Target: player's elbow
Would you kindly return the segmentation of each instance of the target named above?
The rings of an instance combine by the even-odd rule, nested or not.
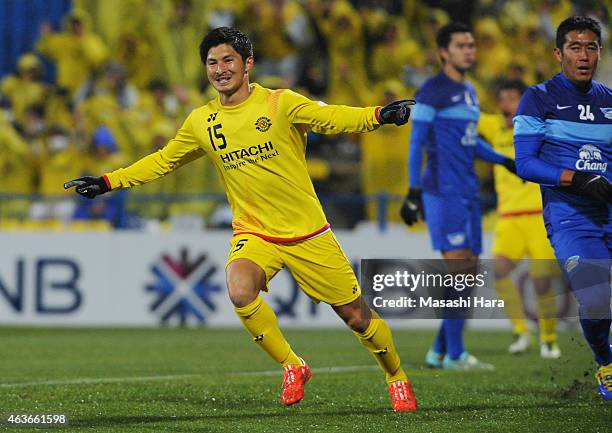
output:
[[[531,176],[530,163],[530,157],[521,157],[517,155],[515,162],[516,166],[517,174],[521,179],[529,181]]]

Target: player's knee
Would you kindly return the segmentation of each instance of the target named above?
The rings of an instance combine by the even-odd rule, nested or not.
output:
[[[253,279],[248,276],[237,273],[235,274],[229,274],[227,278],[227,283],[229,298],[235,307],[243,307],[254,301],[258,295],[259,289],[254,279]]]
[[[499,257],[497,255],[493,261],[493,274],[496,280],[501,280],[499,279],[506,278],[511,273],[514,268],[514,264],[511,261],[504,257]]]
[[[255,300],[260,290],[265,287],[266,281],[265,275],[262,269],[254,263],[249,260],[243,259],[239,259],[230,263],[226,272],[226,281],[231,302],[237,307],[243,307],[249,304]]]
[[[347,325],[352,330],[358,333],[362,333],[366,331],[369,326],[372,315],[371,311],[366,305],[364,300],[361,297],[346,305],[332,307],[338,315]]]
[[[362,333],[366,331],[370,323],[370,318],[363,315],[360,309],[353,309],[349,310],[346,310],[339,313],[341,317],[350,329],[358,333]]]
[[[611,311],[610,306],[610,294],[609,283],[602,285],[595,285],[574,291],[580,308],[580,319],[606,319],[610,318]]]
[[[509,276],[510,274],[510,272],[504,269],[499,269],[494,266],[494,277],[496,280],[500,280],[505,278]]]
[[[551,296],[554,294],[549,277],[533,277],[533,283],[535,291],[537,296]]]
[[[361,315],[356,315],[349,318],[345,322],[352,330],[358,333],[364,333],[368,328],[370,323],[370,319],[363,318]]]
[[[579,299],[580,317],[582,319],[588,319],[595,320],[606,319],[606,320],[611,318],[610,300],[609,296],[607,299],[607,303],[605,298],[600,298],[598,299],[594,297],[593,299],[585,298],[587,299]]]
[[[447,251],[443,252],[443,256],[445,260],[448,271],[452,273],[460,272],[463,273],[471,272],[475,269],[477,262],[477,257],[473,255],[470,250],[465,249],[463,250],[455,250]]]

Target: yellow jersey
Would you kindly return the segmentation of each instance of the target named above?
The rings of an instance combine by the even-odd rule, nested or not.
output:
[[[530,182],[525,182],[500,165],[494,165],[495,186],[498,200],[498,211],[501,217],[519,215],[542,213],[542,205],[540,189],[538,185]],[[492,146],[495,150],[511,158],[515,157],[513,138],[513,128],[507,128],[502,115],[489,115],[483,114],[479,123],[479,132]]]
[[[192,111],[174,138],[162,149],[141,159],[128,167],[119,169],[105,175],[111,188],[124,188],[139,185],[156,179],[203,155],[208,155],[215,166],[233,212],[234,235],[250,233],[274,242],[290,242],[308,238],[326,230],[329,226],[309,176],[305,156],[307,130],[330,134],[372,131],[379,126],[376,116],[377,107],[358,108],[339,105],[329,105],[311,100],[288,89],[272,90],[252,83],[249,98],[235,106],[223,106],[218,97],[207,104]]]

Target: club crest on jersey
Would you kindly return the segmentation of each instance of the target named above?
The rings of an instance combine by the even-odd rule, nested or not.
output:
[[[261,132],[265,132],[269,130],[272,124],[271,119],[265,116],[260,116],[255,123],[255,126],[257,130]]]
[[[579,170],[598,171],[605,172],[607,169],[607,163],[602,161],[602,157],[601,150],[595,146],[590,144],[586,144],[581,147],[578,152],[579,158],[576,162],[575,167]]]
[[[601,110],[601,111],[606,119],[612,119],[612,107],[604,107],[599,109]]]

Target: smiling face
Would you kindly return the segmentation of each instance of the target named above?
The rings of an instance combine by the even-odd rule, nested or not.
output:
[[[597,35],[591,30],[586,29],[584,30],[574,30],[567,33],[562,48],[563,49],[555,48],[554,53],[557,59],[561,64],[562,71],[565,76],[576,85],[581,86],[588,84],[592,80],[596,70],[600,56],[600,48]]]
[[[253,69],[253,57],[248,57],[245,61],[237,51],[230,45],[225,43],[210,48],[207,55],[206,62],[206,67],[208,80],[219,93],[226,97],[230,97],[242,89],[248,89],[248,73]]]

